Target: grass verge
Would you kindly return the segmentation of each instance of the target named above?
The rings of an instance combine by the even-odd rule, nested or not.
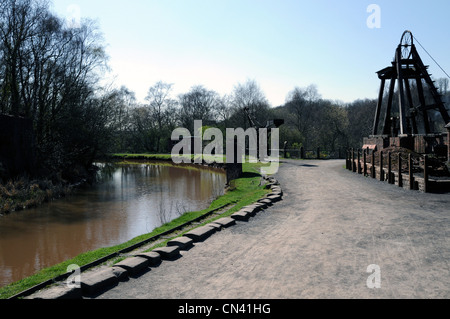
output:
[[[135,238],[125,243],[116,246],[103,248],[97,250],[84,253],[74,258],[53,266],[41,270],[34,275],[4,287],[0,288],[0,299],[6,299],[46,281],[66,273],[69,265],[75,264],[81,267],[131,246],[170,230],[178,226],[186,223],[224,205],[234,205],[220,217],[228,216],[245,206],[253,203],[264,196],[268,191],[260,183],[261,176],[259,173],[262,164],[246,163],[242,165],[244,173],[243,177],[232,182],[226,193],[215,200],[211,203],[210,207],[202,211],[190,212],[162,226],[157,228],[150,233]],[[134,156],[119,154],[116,158],[129,159],[166,160],[170,159],[170,155],[138,155]]]

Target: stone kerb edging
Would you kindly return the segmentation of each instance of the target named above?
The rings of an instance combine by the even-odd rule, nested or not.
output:
[[[266,188],[272,190],[269,194],[252,204],[244,207],[237,212],[228,217],[221,218],[203,226],[198,227],[186,233],[182,236],[169,241],[166,247],[158,248],[146,253],[138,253],[121,261],[115,265],[81,274],[81,287],[76,287],[70,288],[65,281],[51,288],[42,290],[32,295],[24,299],[80,299],[84,297],[93,297],[117,286],[120,282],[135,278],[149,270],[153,267],[157,267],[165,260],[175,260],[181,257],[180,251],[190,249],[194,246],[195,243],[204,241],[218,231],[234,226],[238,221],[243,222],[247,222],[257,214],[263,212],[269,207],[282,200],[283,196],[283,191],[278,181],[272,177],[262,176],[266,182]]]

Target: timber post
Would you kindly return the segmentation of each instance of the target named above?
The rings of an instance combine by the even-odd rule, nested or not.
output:
[[[398,153],[398,184],[399,187],[403,187],[403,183],[402,168],[402,160],[401,153]]]
[[[413,167],[413,163],[412,156],[413,155],[409,154],[409,159],[408,157],[409,163],[409,186],[410,190],[413,190],[414,188],[414,184]]]
[[[363,168],[363,172],[364,176],[367,176],[367,151],[368,150],[364,149],[363,154],[363,160],[364,164],[363,162],[364,167]]]
[[[363,173],[361,171],[361,153],[359,149],[356,151],[358,152],[357,157],[357,170],[358,174],[359,174]]]
[[[447,139],[447,168],[448,166],[450,170],[450,122],[445,126],[448,132]]]
[[[427,193],[428,191],[428,178],[429,180],[428,171],[428,157],[426,154],[424,157],[424,192]]]
[[[389,184],[393,184],[392,171],[392,161],[391,152],[388,152],[388,182]]]
[[[352,172],[356,172],[355,165],[355,157],[354,150],[352,147],[351,152],[351,162]]]
[[[380,181],[384,181],[384,177],[383,160],[383,151],[380,151],[380,157],[379,155],[380,163]]]
[[[375,180],[376,177],[375,164],[375,153],[376,152],[372,151],[372,160],[371,158],[372,162],[371,172],[372,178],[374,178]]]

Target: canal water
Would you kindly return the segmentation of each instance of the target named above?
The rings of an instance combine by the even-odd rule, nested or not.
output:
[[[104,164],[100,174],[101,182],[94,186],[76,191],[73,195],[30,210],[15,213],[0,217],[0,288],[31,275],[39,270],[59,263],[72,258],[84,252],[120,244],[146,233],[180,216],[186,212],[206,209],[216,197],[223,194],[227,178],[223,171],[214,169],[191,167],[180,167],[154,162],[153,163],[120,165]]]

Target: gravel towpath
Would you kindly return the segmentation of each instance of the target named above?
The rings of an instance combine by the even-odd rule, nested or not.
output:
[[[218,232],[203,242],[197,243],[190,250],[181,252],[182,257],[174,261],[166,261],[137,278],[133,278],[100,295],[97,299],[260,299],[371,298],[450,298],[450,240],[450,194],[426,194],[402,189],[344,170],[345,161],[283,161],[279,171],[275,176],[280,182],[284,192],[284,200],[249,220]],[[373,278],[379,278],[380,288],[369,288],[367,282],[369,277],[370,286],[377,282]],[[370,268],[368,273],[369,264],[380,268]]]

